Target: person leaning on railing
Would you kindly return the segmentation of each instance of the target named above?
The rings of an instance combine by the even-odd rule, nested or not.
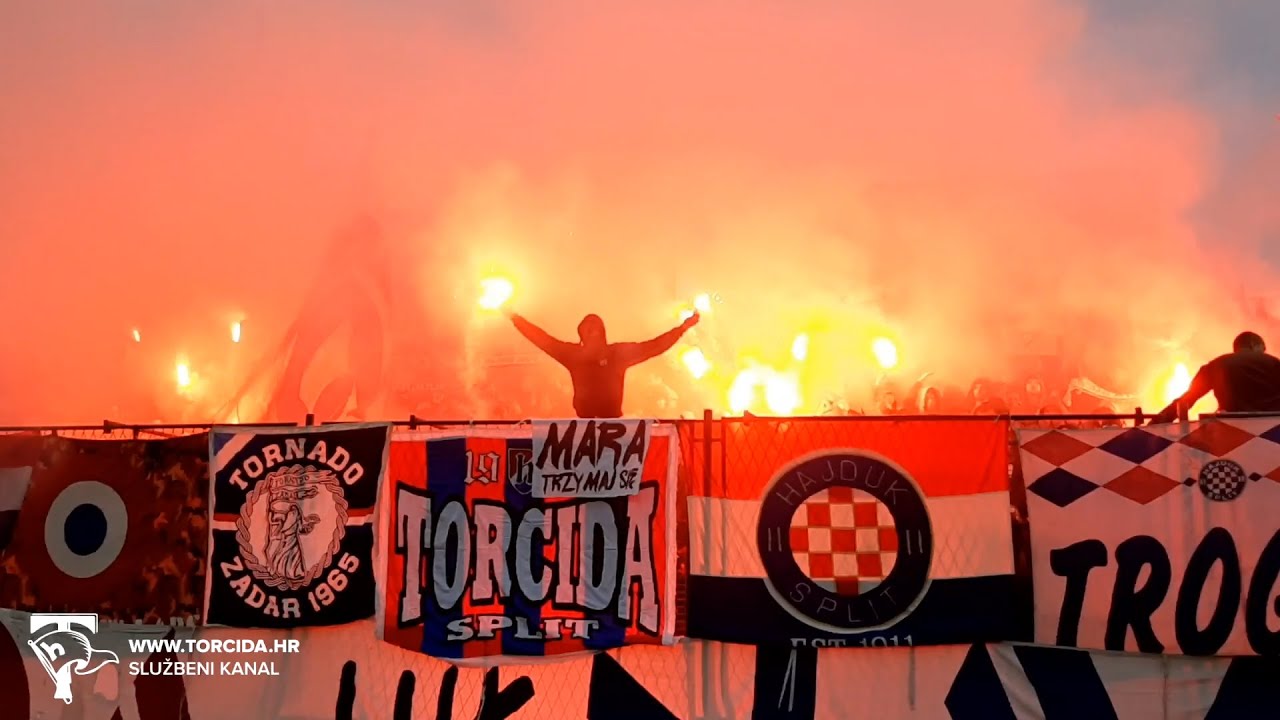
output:
[[[1210,392],[1214,393],[1221,412],[1234,413],[1265,412],[1280,412],[1280,359],[1267,353],[1264,341],[1258,334],[1246,331],[1238,335],[1233,342],[1233,352],[1219,356],[1200,368],[1192,380],[1187,391],[1171,403],[1152,419],[1151,423],[1168,423],[1185,416],[1196,402]]]

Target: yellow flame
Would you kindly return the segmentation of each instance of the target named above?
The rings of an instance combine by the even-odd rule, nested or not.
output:
[[[480,284],[481,296],[478,301],[479,306],[487,310],[496,310],[506,303],[514,293],[514,286],[509,279],[501,277],[490,277],[482,280]]]
[[[135,343],[141,343],[141,336],[140,331],[137,327],[132,330],[132,338]]]
[[[730,412],[734,414],[742,414],[756,406],[758,400],[762,399],[769,413],[776,415],[789,415],[801,406],[801,396],[798,378],[793,373],[780,373],[768,367],[749,367],[739,372],[730,387],[728,395]]]
[[[766,404],[771,412],[778,415],[791,415],[799,406],[801,401],[798,382],[795,376],[791,374],[772,373],[767,379],[765,386],[765,398]]]
[[[708,293],[701,293],[696,296],[693,303],[696,310],[701,313],[706,314],[711,311],[711,299]]]
[[[894,343],[887,338],[881,337],[874,340],[871,348],[876,360],[882,369],[888,370],[894,368],[898,363],[898,351]]]
[[[809,339],[807,335],[802,333],[795,338],[792,345],[791,350],[792,357],[798,362],[804,362],[807,357],[809,345]]]
[[[179,361],[176,366],[176,381],[179,388],[186,388],[190,386],[191,382],[191,375],[189,367],[185,362]]]
[[[237,321],[231,324],[230,333],[231,331],[231,341],[238,344],[241,340],[242,326],[241,322]]]
[[[1189,388],[1192,378],[1186,365],[1182,363],[1178,363],[1174,368],[1172,373],[1165,385],[1164,392],[1164,401],[1167,405],[1183,395]]]
[[[738,373],[731,384],[728,394],[729,407],[731,412],[739,415],[750,409],[756,398],[756,389],[759,382],[759,374],[755,368],[746,368]]]
[[[711,365],[703,353],[699,348],[692,348],[685,351],[681,356],[682,361],[692,376],[696,379],[700,379],[706,375],[711,369]]]

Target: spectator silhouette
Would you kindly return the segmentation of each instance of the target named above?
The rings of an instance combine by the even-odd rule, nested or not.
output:
[[[1166,423],[1185,416],[1196,402],[1210,392],[1214,394],[1221,412],[1236,413],[1259,412],[1280,412],[1280,359],[1267,353],[1264,341],[1258,334],[1246,331],[1238,335],[1233,342],[1233,352],[1219,356],[1200,368],[1192,380],[1187,391],[1152,418],[1151,423]]]
[[[571,343],[555,338],[545,331],[517,314],[508,312],[513,325],[529,341],[568,370],[572,381],[574,410],[580,418],[621,418],[626,372],[629,368],[660,355],[673,347],[680,337],[699,322],[699,314],[693,314],[679,326],[645,342],[608,343],[604,322],[599,316],[592,314],[585,316],[578,326],[579,343]]]

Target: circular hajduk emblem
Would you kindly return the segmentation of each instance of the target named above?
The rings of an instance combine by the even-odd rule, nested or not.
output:
[[[1199,488],[1204,495],[1211,500],[1222,502],[1234,500],[1242,493],[1248,479],[1244,468],[1239,464],[1233,461],[1220,459],[1209,462],[1203,465],[1199,474],[1198,483]]]
[[[763,497],[757,533],[758,546],[766,574],[766,583],[775,601],[800,621],[827,632],[847,634],[885,629],[909,614],[922,599],[929,584],[932,550],[931,525],[923,493],[906,471],[885,457],[859,450],[827,450],[798,459],[775,475]]]

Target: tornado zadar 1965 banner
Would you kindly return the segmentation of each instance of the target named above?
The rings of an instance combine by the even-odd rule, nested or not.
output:
[[[1196,655],[1280,655],[1275,599],[1280,568],[1280,421],[1269,419],[1212,419],[1203,422],[1134,428],[1069,431],[1023,431],[1018,433],[1030,522],[1036,617],[1035,639],[1038,643],[1115,651]]]
[[[375,608],[374,531],[375,508],[388,453],[390,430],[389,424],[352,424],[297,428],[214,428],[210,440],[210,499],[211,513],[208,575],[205,623],[232,626],[278,628],[341,624],[373,616]]]
[[[428,433],[396,437],[392,443],[391,482],[383,499],[385,561],[379,561],[381,596],[378,623],[383,639],[397,646],[448,659],[553,655],[642,643],[672,644],[677,634],[677,568],[678,439],[672,428],[652,425],[634,493],[626,496],[538,498],[533,490],[536,461],[531,430],[473,430],[460,437]],[[585,434],[613,432],[586,422],[576,429],[577,442],[592,444],[601,440]]]

